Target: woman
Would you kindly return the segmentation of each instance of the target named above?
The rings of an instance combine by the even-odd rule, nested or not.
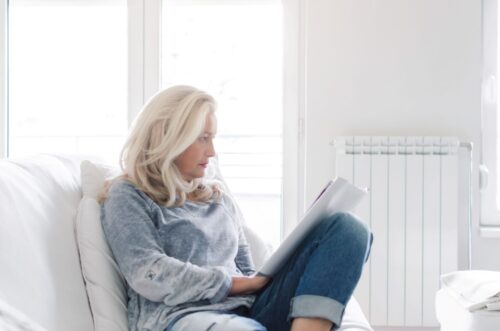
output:
[[[114,180],[102,195],[102,223],[106,238],[128,286],[128,303],[129,325],[131,330],[166,330],[170,331],[191,330],[268,330],[272,331],[291,330],[329,330],[340,325],[344,308],[358,281],[371,244],[371,234],[362,223],[349,214],[336,214],[326,219],[312,232],[285,266],[273,279],[255,275],[250,253],[234,203],[217,182],[210,182],[204,179],[205,170],[211,157],[215,156],[213,141],[217,128],[215,113],[215,102],[209,94],[188,86],[176,86],[157,93],[146,105],[136,120],[121,155],[123,175]]]

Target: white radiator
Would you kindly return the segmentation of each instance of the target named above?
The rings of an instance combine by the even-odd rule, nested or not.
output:
[[[444,137],[357,137],[340,137],[335,140],[337,167],[337,175],[352,181],[356,185],[369,188],[370,194],[356,210],[356,214],[368,222],[374,234],[372,251],[355,294],[371,324],[382,326],[439,326],[435,316],[434,296],[440,285],[440,275],[458,269],[458,154],[459,142],[456,138]]]

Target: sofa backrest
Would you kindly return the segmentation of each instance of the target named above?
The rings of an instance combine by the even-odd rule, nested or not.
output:
[[[92,320],[80,266],[74,231],[74,220],[81,197],[79,164],[83,158],[62,156],[40,155],[35,157],[15,160],[0,160],[0,299],[16,308],[47,329],[52,331],[75,330],[88,331],[93,329]]]

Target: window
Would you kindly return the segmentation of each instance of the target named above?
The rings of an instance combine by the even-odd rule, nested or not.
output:
[[[497,82],[497,70],[500,59],[500,53],[499,49],[500,43],[498,39],[500,37],[498,20],[499,14],[497,0],[485,0],[483,3],[483,73],[482,96],[482,136],[480,178],[481,200],[481,226],[500,226],[500,116],[498,116],[498,107],[497,98],[500,86]]]
[[[101,155],[105,162],[116,164],[128,127],[146,101],[162,87],[182,83],[194,85],[210,92],[218,101],[219,128],[216,143],[223,174],[242,208],[248,223],[266,240],[276,246],[282,237],[292,230],[303,211],[303,185],[304,155],[303,132],[299,135],[299,124],[305,98],[300,80],[304,78],[303,23],[304,3],[297,0],[284,1],[276,0],[39,0],[0,0],[0,16],[5,24],[0,25],[0,157],[16,157],[40,152]]]
[[[205,90],[214,96],[218,103],[218,132],[216,144],[221,171],[242,210],[248,225],[276,247],[280,241],[281,221],[282,165],[283,81],[282,10],[281,1],[245,1],[223,0],[188,1],[184,0],[164,0],[162,4],[161,59],[161,83],[163,87],[179,84],[190,84]]]
[[[43,152],[99,155],[108,162],[117,164],[118,156],[127,128],[127,0],[91,0],[68,1],[58,0],[40,1],[30,0],[10,0],[9,4],[8,49],[8,101],[8,156],[15,157]]]

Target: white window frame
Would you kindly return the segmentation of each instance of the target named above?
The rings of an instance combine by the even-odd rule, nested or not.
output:
[[[0,0],[0,22],[4,22],[0,26],[0,158],[6,158],[8,154],[8,147],[7,143],[8,131],[7,94],[7,81],[8,77],[7,68],[7,37],[8,17],[7,12],[8,0]]]
[[[497,42],[498,34],[497,21],[498,17],[497,6],[497,0],[483,0],[482,17],[482,42],[483,60],[482,83],[482,108],[481,112],[482,136],[480,162],[479,172],[480,176],[481,216],[480,223],[482,236],[498,236],[500,224],[500,210],[497,206],[497,178],[499,174],[497,170],[497,148],[499,147],[497,141],[499,132],[497,126],[498,111],[497,96],[497,77],[498,55]]]
[[[306,206],[305,191],[305,104],[306,54],[305,50],[306,40],[305,22],[306,14],[306,0],[283,0],[283,48],[284,56],[283,61],[284,65],[283,98],[283,121],[283,194],[281,237],[282,240],[295,228],[305,211]]]
[[[140,111],[144,103],[157,92],[160,87],[160,77],[161,71],[160,64],[160,60],[161,0],[128,0],[128,105],[128,124],[131,125],[133,120]]]

